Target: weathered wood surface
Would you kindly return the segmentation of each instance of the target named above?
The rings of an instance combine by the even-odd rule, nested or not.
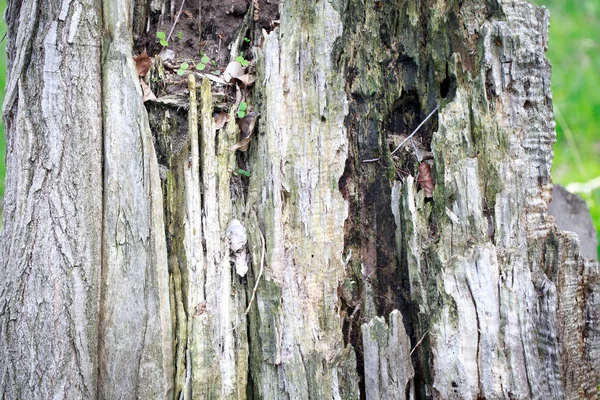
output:
[[[372,2],[334,0],[311,3],[295,0],[280,2],[280,24],[270,32],[255,30],[249,13],[230,50],[235,57],[247,29],[252,33],[257,81],[248,102],[261,115],[247,154],[231,152],[241,133],[233,121],[217,131],[214,120],[211,82],[188,77],[189,101],[184,108],[158,101],[143,104],[131,55],[131,38],[143,36],[145,24],[129,19],[174,8],[175,2],[153,2],[150,9],[120,1],[51,4],[48,13],[37,12],[47,4],[29,0],[9,3],[9,78],[5,108],[8,137],[8,173],[0,257],[5,273],[0,274],[0,390],[5,398],[330,398],[433,399],[493,398],[550,399],[597,398],[600,351],[600,281],[597,263],[580,257],[576,235],[559,231],[546,213],[551,193],[550,171],[554,138],[547,45],[548,12],[521,1],[477,2]],[[419,162],[430,162],[436,186],[430,199],[419,186]],[[395,154],[390,153],[436,106],[440,110]],[[249,179],[235,174],[241,165],[252,173]],[[228,106],[233,118],[240,98]]]
[[[6,399],[95,398],[97,391],[99,293],[103,195],[102,168],[102,99],[100,55],[101,12],[91,1],[71,2],[26,0],[8,2],[6,18],[9,33],[7,39],[7,89],[3,108],[7,138],[6,175],[0,257],[0,396]]]
[[[131,26],[128,0],[103,1],[103,21],[105,32],[102,62],[104,151],[103,216],[102,248],[103,252],[100,307],[99,370],[99,398],[169,398],[173,397],[172,322],[169,294],[169,280],[164,226],[162,193],[156,155],[136,69],[132,59]]]
[[[415,394],[413,381],[414,375],[414,369],[410,358],[411,352],[410,339],[405,330],[400,312],[396,310],[390,314],[389,319],[390,326],[387,325],[382,317],[376,317],[367,324],[362,324],[363,345],[365,365],[370,367],[364,370],[365,389],[365,395],[367,399],[389,399],[414,398]]]
[[[254,386],[254,396],[268,398],[340,398],[355,398],[358,373],[343,369],[356,367],[348,362],[337,312],[337,287],[344,274],[343,263],[343,229],[347,211],[347,205],[338,189],[338,181],[343,172],[348,143],[344,125],[347,106],[343,77],[332,56],[333,48],[343,31],[341,16],[335,2],[308,3],[303,1],[287,1],[281,4],[281,28],[265,35],[258,59],[259,80],[266,82],[259,90],[263,99],[259,133],[249,155],[252,174],[248,191],[247,214],[256,213],[256,221],[250,219],[248,229],[250,243],[258,243],[260,233],[264,236],[267,245],[263,277],[258,287],[255,305],[250,315],[250,371]],[[258,276],[259,248],[252,247],[253,276]]]
[[[341,185],[351,203],[350,225],[367,233],[348,243],[363,282],[362,299],[363,317],[370,321],[378,315],[386,317],[393,308],[401,309],[413,347],[423,337],[414,359],[417,396],[439,398],[596,398],[598,350],[597,312],[597,297],[591,294],[598,286],[598,265],[580,258],[574,241],[557,230],[546,214],[551,188],[550,173],[554,135],[550,87],[550,67],[543,54],[547,45],[548,12],[523,2],[439,4],[429,7],[404,2],[397,11],[367,9],[352,16],[365,24],[349,32],[345,51],[349,66],[358,70],[351,82],[350,118],[354,140],[350,155],[354,167],[347,171]],[[384,141],[407,134],[437,105],[442,105],[436,119],[416,135],[416,147],[432,153],[436,186],[432,201],[426,199],[411,177],[398,176],[398,165],[410,171],[414,154],[390,160]],[[390,185],[380,177],[391,172],[401,182]],[[368,360],[365,353],[365,374],[379,367]],[[386,202],[395,219],[395,228],[388,225]],[[360,162],[380,155],[379,163],[365,165]]]
[[[548,214],[555,218],[557,227],[561,230],[575,232],[579,238],[580,244],[580,252],[584,257],[598,261],[598,236],[588,207],[584,199],[577,194],[568,192],[566,188],[560,185],[554,184],[552,194],[552,200],[548,207]]]

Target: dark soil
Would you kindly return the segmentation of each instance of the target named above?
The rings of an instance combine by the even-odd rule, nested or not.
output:
[[[187,62],[193,67],[199,63],[202,56],[207,55],[211,60],[203,72],[221,72],[231,59],[229,45],[238,34],[247,13],[252,12],[250,16],[250,26],[247,32],[241,32],[243,36],[248,38],[242,49],[246,59],[251,60],[250,47],[259,45],[260,33],[262,29],[270,30],[274,20],[278,20],[279,16],[278,0],[223,0],[185,1],[180,15],[176,25],[174,23],[182,3],[176,0],[166,2],[166,10],[164,14],[148,11],[149,16],[147,24],[149,28],[147,34],[135,40],[134,53],[139,55],[145,48],[151,57],[160,53],[163,49],[156,35],[157,32],[163,32],[168,36],[172,29],[167,48],[175,53],[173,64],[177,65],[182,62]],[[252,4],[258,5],[257,10],[253,10]]]

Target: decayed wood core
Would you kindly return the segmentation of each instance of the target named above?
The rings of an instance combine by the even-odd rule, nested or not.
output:
[[[173,1],[28,1],[8,3],[8,79],[4,109],[8,140],[6,192],[0,258],[5,273],[0,274],[0,392],[7,398],[313,398],[317,399],[402,398],[597,398],[600,329],[599,264],[580,257],[577,236],[558,230],[546,211],[552,188],[550,174],[554,136],[547,44],[548,12],[521,1],[436,2],[335,0],[314,2],[202,1],[185,6]],[[204,55],[216,74],[237,56],[249,62],[247,73],[256,77],[254,88],[219,84],[217,77],[193,70]],[[155,58],[144,82],[157,98],[144,103],[132,56],[145,50]],[[257,124],[246,151],[230,150],[242,139],[237,114],[243,101]],[[156,33],[170,33],[168,46],[160,45]],[[218,129],[213,112],[230,121]]]

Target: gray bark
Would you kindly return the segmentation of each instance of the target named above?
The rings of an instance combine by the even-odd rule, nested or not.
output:
[[[0,390],[4,398],[166,398],[172,396],[171,323],[168,298],[168,280],[158,167],[131,53],[129,26],[127,2],[105,2],[103,11],[99,2],[26,2],[9,2],[7,18],[10,33],[8,39],[9,77],[4,108],[8,142],[6,195],[3,219],[0,290],[1,367]]]
[[[91,1],[75,3],[55,1],[44,3],[34,0],[9,3],[6,17],[10,33],[7,40],[8,60],[8,79],[4,108],[7,138],[7,172],[0,259],[0,394],[6,399],[95,398],[97,391],[99,292],[100,276],[103,191],[102,176],[102,101],[100,54],[101,10]],[[51,13],[43,13],[41,7],[52,9]]]
[[[155,150],[136,69],[132,58],[131,27],[128,0],[109,0],[103,2],[103,19],[105,34],[103,41],[102,77],[104,165],[104,191],[102,245],[103,254],[99,330],[99,398],[135,398],[160,399],[173,397],[172,322],[169,294],[169,282],[163,212],[162,193]]]
[[[262,3],[254,0],[230,49],[234,59],[247,32],[253,32],[254,65],[258,77],[248,104],[261,114],[247,153],[231,152],[241,132],[233,120],[218,130],[212,116],[217,99],[234,119],[240,99],[229,101],[215,92],[224,88],[190,72],[185,93],[144,103],[132,57],[132,38],[145,35],[145,18],[176,6],[174,2],[44,2],[10,2],[7,14],[9,74],[4,112],[8,137],[6,193],[0,247],[0,392],[4,398],[184,398],[353,399],[452,398],[553,399],[597,398],[600,352],[600,280],[597,262],[581,257],[577,235],[559,230],[547,213],[552,187],[550,173],[554,137],[549,66],[544,54],[547,43],[548,12],[521,1],[439,2],[281,1],[279,26],[267,33],[252,25]],[[424,156],[431,165],[435,188],[429,193],[417,172]],[[438,110],[397,153],[390,152],[437,106]],[[149,74],[163,85],[165,74],[159,59]],[[235,174],[242,163],[252,173],[248,179]]]
[[[590,215],[590,211],[585,201],[579,195],[568,192],[562,185],[553,185],[552,200],[548,207],[548,214],[555,218],[557,227],[561,230],[575,232],[579,238],[581,256],[598,261],[598,242],[597,233]]]

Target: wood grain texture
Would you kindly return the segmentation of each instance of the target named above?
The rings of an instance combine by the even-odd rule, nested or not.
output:
[[[156,156],[146,110],[142,101],[142,94],[132,56],[131,37],[131,22],[129,18],[129,1],[123,0],[103,1],[103,21],[106,34],[103,44],[102,81],[104,148],[104,199],[102,279],[100,310],[99,367],[99,396],[103,398],[143,398],[164,399],[173,397],[173,342],[166,241],[164,227],[162,193]]]
[[[343,226],[347,213],[347,206],[338,189],[338,181],[343,172],[347,149],[347,141],[344,123],[347,107],[341,72],[337,69],[331,56],[335,42],[341,36],[343,27],[337,2],[322,2],[311,4],[301,1],[287,1],[281,4],[281,28],[265,35],[262,50],[258,53],[259,81],[265,81],[258,95],[262,100],[259,134],[249,151],[250,167],[253,172],[248,191],[248,235],[250,243],[259,243],[259,229],[264,235],[267,246],[264,272],[250,317],[250,369],[254,387],[254,395],[266,398],[340,398],[344,392],[356,396],[356,373],[349,371],[347,380],[343,376],[348,365],[337,312],[337,286],[342,277]],[[254,278],[258,275],[259,246],[251,246]]]
[[[0,397],[9,399],[35,398],[92,398],[96,397],[98,359],[97,355],[99,284],[101,255],[102,205],[102,125],[100,71],[100,9],[97,1],[31,1],[8,1],[7,20],[8,81],[4,109],[7,144],[7,165],[0,260]]]
[[[7,13],[9,77],[4,111],[8,137],[7,178],[0,256],[0,397],[6,398],[279,399],[413,399],[598,399],[600,348],[600,275],[597,262],[581,257],[577,236],[557,229],[547,212],[552,186],[550,174],[554,128],[547,47],[548,12],[520,0],[456,2],[425,1],[371,2],[349,0],[280,2],[280,22],[251,40],[257,80],[245,100],[259,118],[245,153],[230,150],[241,137],[234,119],[241,98],[214,95],[210,80],[188,76],[187,91],[144,104],[132,56],[132,29],[142,36],[144,24],[129,18],[146,14],[145,3],[120,0],[77,2],[10,2]],[[217,130],[213,116],[215,106],[228,108],[231,121]],[[234,225],[247,235],[247,248],[232,244],[228,229]],[[253,29],[249,13],[230,51],[236,57],[247,29]],[[390,152],[434,110],[438,110],[416,133],[411,144]],[[424,155],[431,164],[425,186],[417,175]]]

